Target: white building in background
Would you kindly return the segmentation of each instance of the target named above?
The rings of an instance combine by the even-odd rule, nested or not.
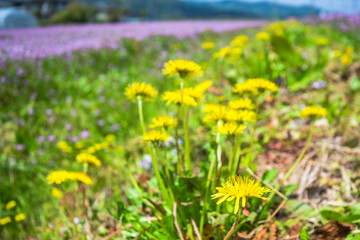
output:
[[[11,7],[9,8],[0,8],[0,29],[8,29],[21,28],[25,28],[36,27],[37,25],[37,20],[31,14],[24,10]]]

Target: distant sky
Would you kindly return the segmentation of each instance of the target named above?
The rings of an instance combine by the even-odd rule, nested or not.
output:
[[[263,1],[280,3],[284,4],[293,5],[311,5],[333,12],[339,12],[349,14],[359,13],[360,11],[360,0],[243,0],[241,1],[254,2],[259,2]],[[220,0],[191,0],[189,1],[209,2],[222,1]],[[238,0],[234,0],[232,1],[236,1]]]

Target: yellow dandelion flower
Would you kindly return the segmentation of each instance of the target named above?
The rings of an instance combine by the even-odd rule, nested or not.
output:
[[[15,218],[15,219],[17,222],[25,220],[26,218],[25,214],[21,213],[20,213],[16,215]]]
[[[109,142],[106,141],[104,142],[99,143],[101,148],[101,149],[105,149],[109,148]]]
[[[250,99],[246,99],[243,98],[239,99],[233,100],[228,103],[229,108],[232,109],[237,110],[244,109],[251,110],[255,108],[255,107],[251,100]]]
[[[225,201],[231,201],[235,200],[234,214],[238,213],[240,206],[240,200],[242,208],[245,208],[248,198],[253,197],[259,198],[265,200],[269,200],[262,195],[271,192],[271,190],[261,186],[259,181],[255,182],[254,180],[248,178],[248,177],[235,176],[230,178],[226,182],[222,184],[222,187],[216,187],[216,190],[219,192],[212,195],[212,199],[221,198],[217,201],[217,205],[218,205]]]
[[[173,91],[168,91],[163,94],[162,97],[163,100],[166,101],[166,105],[169,105],[170,103],[174,103],[178,105],[181,105],[181,92],[180,90],[177,90]],[[196,100],[187,93],[190,91],[185,91],[184,89],[183,94],[183,103],[188,106],[197,106],[197,104],[198,104]]]
[[[228,46],[221,48],[219,51],[214,53],[213,56],[216,59],[221,58],[225,58],[230,55],[231,51],[231,48]]]
[[[107,135],[105,138],[105,141],[108,142],[112,142],[116,141],[116,136],[112,134],[109,134],[111,135]]]
[[[223,107],[223,105],[215,103],[207,103],[209,104],[205,104],[203,112],[208,113],[214,110],[214,109]]]
[[[259,91],[266,91],[275,92],[279,91],[279,89],[276,84],[266,79],[262,78],[252,78],[254,79],[249,79],[246,81],[249,85],[254,87],[255,88]]]
[[[244,125],[239,125],[235,123],[226,123],[222,125],[221,125],[219,129],[215,132],[219,132],[222,135],[232,136],[237,135],[243,133],[243,130],[247,127]]]
[[[80,149],[82,149],[84,147],[84,143],[82,141],[78,141],[80,142],[75,143],[75,148]]]
[[[64,170],[57,170],[59,171],[54,171],[52,172],[47,176],[48,184],[60,184],[65,182],[69,180],[73,180],[80,181],[87,184],[92,184],[92,181],[88,175],[84,173],[80,172],[71,172]]]
[[[69,153],[73,152],[72,151],[72,148],[70,147],[66,141],[60,141],[57,145],[58,148],[64,152]]]
[[[153,128],[164,128],[166,129],[170,127],[175,127],[177,125],[177,121],[172,117],[168,116],[159,116],[152,119],[152,124],[148,127]]]
[[[315,106],[307,106],[307,107],[300,111],[300,117],[307,118],[317,118],[326,117],[327,113],[327,110],[321,107]]]
[[[319,38],[315,40],[315,44],[319,46],[324,46],[328,44],[329,42],[330,41],[326,38]]]
[[[0,221],[0,225],[5,225],[11,222],[11,218],[9,217],[3,217],[5,218],[1,218]]]
[[[334,50],[333,53],[334,58],[337,58],[341,56],[341,51],[339,50]]]
[[[89,166],[95,167],[97,168],[101,166],[101,162],[97,157],[87,153],[81,153],[77,155],[76,158],[79,163],[88,164],[89,164]],[[100,143],[99,145],[101,146]]]
[[[13,200],[11,201],[10,201],[6,204],[5,208],[8,210],[9,210],[15,207],[16,206],[16,202]]]
[[[237,47],[241,48],[245,46],[248,41],[248,37],[245,35],[240,35],[236,37],[232,40],[231,44],[233,47]]]
[[[219,104],[212,104],[210,105],[206,104],[205,106],[205,110],[207,114],[205,116],[203,119],[204,122],[211,125],[218,125],[216,124],[220,121],[224,122],[227,118],[228,113],[228,109],[226,107]]]
[[[92,146],[94,147],[96,151],[102,150],[102,145],[100,143],[96,143]]]
[[[213,42],[206,42],[202,44],[202,48],[205,50],[209,50],[215,48],[215,43]]]
[[[87,148],[84,152],[91,154],[95,153],[96,151],[95,147],[91,146],[92,147]]]
[[[170,137],[166,132],[162,131],[155,130],[151,130],[147,132],[142,137],[144,141],[155,142],[164,142],[170,139]]]
[[[211,80],[207,80],[205,81],[204,81],[195,86],[195,88],[194,88],[196,92],[204,93],[206,91],[212,86],[213,82]]]
[[[93,183],[93,182],[89,176],[85,173],[81,172],[71,172],[72,178],[72,180],[74,180],[82,182],[88,185],[94,184]]]
[[[255,122],[256,120],[256,114],[254,111],[244,110],[229,110],[227,116],[226,115],[226,120],[229,122],[237,122],[241,123],[246,122]]]
[[[261,40],[266,41],[270,39],[270,35],[266,32],[259,32],[256,36],[257,39]]]
[[[48,184],[54,184],[52,183],[59,184],[60,184],[70,179],[71,179],[71,173],[65,170],[57,170],[59,171],[54,171],[52,172],[47,176]]]
[[[128,85],[125,90],[125,94],[128,99],[134,102],[135,101],[137,100],[137,97],[142,97],[142,100],[145,101],[149,101],[156,97],[158,93],[156,89],[151,85],[144,82],[133,82]]]
[[[242,48],[236,47],[232,49],[230,54],[231,54],[232,59],[235,60],[239,58],[242,53],[243,49],[242,51]]]
[[[243,83],[236,83],[232,91],[237,94],[242,95],[250,94],[254,94],[254,95],[258,93],[257,89],[255,87],[251,85],[246,82],[241,82]]]
[[[191,79],[195,77],[202,77],[203,73],[201,66],[191,61],[180,59],[176,59],[178,60],[170,60],[169,62],[165,63],[164,67],[162,71],[163,75],[167,75],[170,77],[179,76],[184,79],[184,78],[188,78]]]
[[[57,188],[52,188],[52,195],[56,198],[61,199],[63,197],[63,193]]]

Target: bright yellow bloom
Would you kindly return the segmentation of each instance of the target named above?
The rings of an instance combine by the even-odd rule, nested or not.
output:
[[[243,130],[247,127],[244,125],[239,125],[235,123],[226,123],[222,125],[221,125],[219,129],[215,132],[219,132],[222,135],[232,136],[237,135],[243,133]]]
[[[352,63],[353,59],[353,47],[347,47],[345,50],[343,55],[342,55],[340,59],[343,64],[346,65],[350,65]]]
[[[211,125],[218,125],[216,124],[220,121],[224,122],[227,118],[228,114],[228,110],[226,107],[219,104],[206,104],[205,106],[205,110],[203,110],[207,113],[203,119],[204,122]]]
[[[307,118],[315,118],[326,117],[327,113],[327,110],[321,107],[315,106],[307,106],[306,108],[300,111],[300,117]]]
[[[5,225],[11,222],[11,218],[9,217],[3,217],[5,218],[1,218],[0,221],[0,225]]]
[[[169,105],[170,103],[174,103],[178,105],[181,105],[181,92],[180,90],[177,90],[173,91],[168,91],[163,94],[162,97],[163,100],[166,101],[166,105]],[[197,104],[198,104],[196,100],[187,93],[189,92],[184,90],[183,93],[183,102],[185,105],[192,106],[197,106]]]
[[[76,158],[79,163],[88,164],[90,166],[95,167],[97,168],[101,166],[101,162],[97,157],[87,153],[81,153],[77,155]]]
[[[63,193],[57,188],[52,188],[52,195],[56,198],[61,199],[63,197]]]
[[[237,122],[241,123],[246,122],[255,122],[256,120],[256,114],[254,111],[244,110],[229,110],[226,119],[228,122]]]
[[[25,220],[26,218],[25,214],[21,213],[19,215],[18,213],[15,217],[15,219],[17,222]]]
[[[232,49],[230,54],[231,54],[232,59],[235,60],[239,58],[243,51],[242,48],[236,47]]]
[[[202,48],[205,50],[209,50],[215,48],[215,43],[213,42],[206,42],[202,44]]]
[[[315,44],[319,46],[324,46],[328,44],[329,42],[330,41],[326,38],[319,38],[315,40]]]
[[[58,148],[64,152],[69,153],[73,152],[72,151],[72,148],[67,144],[68,143],[64,141],[60,141],[57,145]]]
[[[270,35],[266,32],[259,32],[256,36],[257,39],[261,40],[266,41],[270,39]]]
[[[84,143],[82,141],[78,141],[80,142],[75,143],[75,147],[78,149],[82,149],[84,147]]]
[[[235,200],[234,214],[238,213],[240,206],[240,200],[242,208],[246,208],[247,199],[250,197],[254,197],[259,198],[265,200],[269,200],[266,198],[262,195],[271,192],[271,190],[261,186],[259,181],[257,182],[247,177],[235,176],[230,178],[226,182],[222,184],[222,187],[215,187],[218,193],[211,195],[212,199],[221,198],[217,202],[217,206],[226,200],[231,201]]]
[[[92,181],[88,175],[84,173],[80,172],[71,172],[64,170],[60,170],[58,171],[54,171],[52,172],[47,176],[48,184],[60,184],[64,182],[69,180],[73,180],[80,181],[87,184],[92,184]]]
[[[228,103],[229,108],[232,109],[237,110],[244,109],[251,110],[255,108],[255,107],[250,99],[247,99],[242,98],[234,100],[233,100]]]
[[[248,37],[245,35],[240,35],[236,37],[232,40],[231,44],[233,47],[237,47],[241,48],[245,46],[248,41]]]
[[[266,79],[262,78],[252,78],[254,79],[249,79],[246,81],[242,83],[237,83],[233,89],[233,92],[239,94],[253,94],[255,95],[264,92],[264,91],[277,92],[279,89],[276,84]]]
[[[202,93],[203,93],[209,89],[213,83],[211,80],[207,80],[205,81],[204,81],[195,86],[195,91]]]
[[[112,142],[116,141],[116,136],[112,134],[109,134],[111,135],[107,135],[105,138],[105,141],[108,142]]]
[[[147,132],[142,137],[144,141],[157,142],[164,142],[170,139],[170,137],[167,133],[163,131],[152,130]]]
[[[11,201],[10,201],[6,204],[5,208],[8,210],[9,210],[15,207],[16,206],[16,202],[13,200]]]
[[[149,101],[156,97],[158,93],[156,89],[151,85],[144,82],[133,82],[128,85],[125,90],[125,94],[128,99],[134,102],[135,101],[137,100],[137,97],[141,97],[143,101]]]
[[[170,127],[175,127],[177,125],[177,121],[172,117],[168,116],[159,116],[152,119],[152,124],[148,127],[153,128],[164,128],[166,129]]]
[[[204,74],[203,73],[201,66],[191,61],[180,59],[176,59],[178,60],[170,60],[169,62],[165,63],[164,67],[162,71],[163,75],[167,75],[170,77],[179,76],[184,79],[184,78],[188,78],[191,79],[198,76],[200,77]]]
[[[72,176],[73,180],[79,181],[84,183],[88,185],[94,184],[93,183],[93,182],[89,176],[85,173],[81,172],[72,172]]]
[[[230,55],[231,51],[231,48],[228,46],[221,48],[219,51],[214,53],[213,56],[216,59],[221,58],[225,58]]]
[[[84,152],[91,154],[95,153],[96,151],[95,147],[91,146],[92,147],[87,148]]]

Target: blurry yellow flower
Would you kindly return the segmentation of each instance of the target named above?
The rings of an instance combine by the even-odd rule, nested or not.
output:
[[[15,207],[16,206],[16,202],[13,200],[11,201],[10,201],[5,205],[7,206],[5,206],[7,210],[9,210]]]
[[[226,182],[222,184],[222,187],[215,187],[218,193],[211,195],[212,199],[221,198],[217,201],[217,205],[218,205],[225,201],[231,201],[235,200],[234,214],[238,213],[240,206],[240,200],[242,208],[246,208],[247,199],[250,197],[254,197],[259,198],[265,200],[269,200],[266,198],[262,195],[271,192],[270,190],[266,188],[261,186],[259,181],[257,182],[247,177],[235,176],[230,178]]]
[[[345,65],[350,65],[352,62],[353,58],[352,54],[353,56],[353,47],[347,47],[344,52],[344,53],[341,57],[341,62]]]
[[[80,181],[87,184],[92,184],[92,181],[88,175],[84,173],[80,172],[71,172],[64,170],[60,170],[58,171],[54,171],[52,172],[47,176],[48,184],[60,184],[66,181],[71,180],[75,180]]]
[[[231,44],[233,47],[237,47],[241,48],[245,46],[248,41],[248,37],[245,35],[240,35],[236,37],[232,40]]]
[[[166,132],[162,131],[152,130],[147,132],[143,135],[143,139],[144,141],[157,142],[164,142],[168,140],[169,140],[170,137]]]
[[[216,59],[221,58],[225,58],[230,55],[231,51],[231,48],[228,46],[221,48],[219,51],[214,53],[213,56]]]
[[[172,117],[168,116],[159,116],[152,119],[152,125],[151,123],[150,128],[164,128],[166,129],[170,127],[175,127],[177,125],[177,121]]]
[[[330,41],[326,38],[319,38],[315,40],[315,44],[319,46],[324,46],[328,44],[329,42]]]
[[[108,142],[112,142],[116,141],[116,136],[112,134],[109,134],[111,135],[107,135],[105,138],[105,141]]]
[[[97,157],[87,153],[81,153],[77,155],[76,158],[79,163],[88,164],[90,166],[95,167],[97,168],[101,166],[101,162]]]
[[[213,42],[206,42],[202,44],[202,48],[205,50],[209,50],[215,48],[215,43]]]
[[[337,58],[341,56],[341,51],[337,50],[333,51],[333,54],[334,58]]]
[[[3,217],[5,218],[1,218],[0,221],[0,225],[5,225],[11,222],[11,218],[9,217]]]
[[[244,109],[251,110],[255,108],[255,107],[250,99],[245,99],[241,98],[239,99],[233,100],[228,103],[229,108],[232,109],[237,110]]]
[[[96,152],[96,151],[95,147],[92,146],[88,148],[83,152],[88,152],[86,153],[92,154]]]
[[[84,147],[84,143],[80,141],[76,143],[75,142],[75,147],[78,149],[82,149]]]
[[[25,214],[21,213],[19,215],[18,213],[15,217],[15,219],[17,222],[25,220],[26,218]]]
[[[253,94],[255,95],[260,93],[264,91],[277,92],[279,89],[276,84],[266,79],[260,78],[252,78],[254,79],[249,79],[246,81],[242,83],[237,83],[233,89],[233,92],[239,94]]]
[[[107,142],[103,142],[99,143],[101,149],[105,149],[109,148],[109,142],[105,141]]]
[[[219,129],[215,132],[218,132],[222,135],[232,136],[237,135],[243,133],[243,130],[247,127],[243,125],[239,125],[235,123],[224,123],[226,124],[221,125]]]
[[[226,120],[229,122],[237,122],[241,123],[246,122],[255,122],[256,120],[256,113],[252,111],[246,110],[229,110],[227,116],[226,115]]]
[[[211,125],[218,125],[216,124],[220,121],[224,122],[227,118],[228,110],[226,107],[219,104],[206,104],[205,107],[204,112],[206,112],[207,113],[203,119],[204,122]]]
[[[72,174],[72,180],[74,180],[82,182],[88,185],[94,184],[93,183],[93,182],[89,176],[85,173],[81,172],[74,172],[70,173]]]
[[[138,95],[140,98],[141,96],[143,101],[149,101],[156,97],[158,93],[156,89],[151,85],[144,82],[133,82],[128,85],[125,90],[125,94],[128,99],[134,102],[135,100],[136,102]]]
[[[283,36],[284,34],[284,33],[283,29],[286,28],[287,24],[286,22],[282,21],[277,21],[279,22],[275,22],[269,25],[267,28],[268,29],[275,34],[279,36]]]
[[[300,117],[307,118],[315,118],[326,117],[327,113],[327,110],[321,107],[315,106],[307,106],[307,107],[300,111]]]
[[[96,143],[92,146],[94,147],[96,151],[102,150],[102,145],[100,143]]]
[[[57,188],[52,188],[52,195],[56,198],[61,199],[63,197],[63,193]]]
[[[259,32],[256,36],[257,39],[261,40],[266,41],[270,39],[270,35],[266,32]]]
[[[208,90],[213,83],[211,80],[208,80],[204,81],[195,86],[195,91],[203,93]]]
[[[162,71],[164,75],[168,75],[170,77],[179,76],[184,79],[184,78],[188,78],[191,79],[198,76],[201,77],[203,74],[203,72],[200,65],[199,65],[194,62],[186,60],[180,59],[176,59],[178,60],[170,60],[169,62],[165,63],[164,67]]]
[[[242,48],[236,47],[232,49],[230,54],[231,54],[232,59],[236,59],[239,58],[242,53]]]
[[[163,94],[162,97],[163,100],[166,101],[166,105],[169,105],[170,103],[174,103],[178,105],[181,105],[181,92],[180,90],[177,90],[173,91],[168,91]],[[190,106],[197,106],[198,103],[197,103],[195,99],[188,94],[188,91],[184,91],[186,90],[184,88],[183,95],[183,99],[182,99],[184,104]]]
[[[64,152],[69,153],[73,152],[72,151],[72,148],[67,144],[68,143],[64,141],[60,141],[57,145],[58,148]]]

